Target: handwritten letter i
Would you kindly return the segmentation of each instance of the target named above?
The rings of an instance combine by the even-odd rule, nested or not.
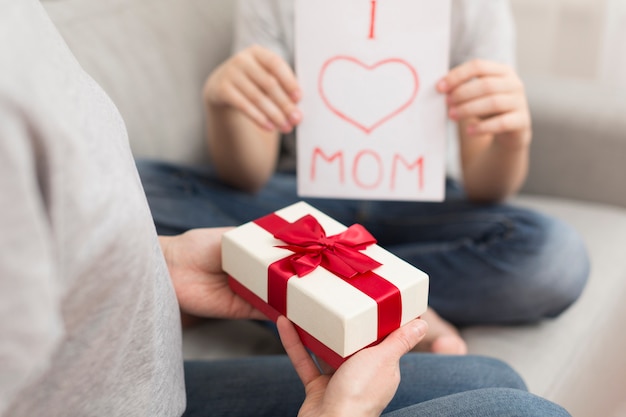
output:
[[[370,24],[369,39],[374,39],[375,37],[375,26],[376,14],[377,0],[371,0],[371,19]]]

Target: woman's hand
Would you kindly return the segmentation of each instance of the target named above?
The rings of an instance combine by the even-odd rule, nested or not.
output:
[[[340,416],[360,417],[379,416],[394,396],[400,381],[399,359],[412,349],[425,335],[428,327],[425,321],[416,319],[390,334],[378,345],[359,351],[342,364],[334,374],[330,375],[321,374],[307,351],[302,344],[294,327],[289,320],[281,316],[277,323],[281,339],[287,353],[305,387],[306,398],[299,412],[299,417]]]
[[[162,236],[159,238],[182,313],[196,317],[240,319],[245,318],[265,319],[265,316],[233,292],[228,285],[226,273],[222,271],[221,258],[221,236],[230,228],[206,228],[192,230],[180,235],[169,237]]]
[[[283,133],[289,133],[301,120],[302,116],[297,107],[301,94],[296,78],[291,68],[280,56],[265,48],[258,46],[252,46],[233,56],[214,71],[205,84],[204,95],[208,104],[215,106],[229,106],[237,109],[247,116],[263,129],[269,131],[279,131]]]

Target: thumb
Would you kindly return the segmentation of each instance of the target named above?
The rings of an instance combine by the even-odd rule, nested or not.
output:
[[[420,319],[415,319],[396,330],[387,336],[378,346],[379,349],[384,350],[384,355],[390,358],[398,359],[413,349],[424,337],[428,329],[428,324],[424,321]]]

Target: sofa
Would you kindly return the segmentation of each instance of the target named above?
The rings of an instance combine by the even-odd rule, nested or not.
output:
[[[527,88],[534,126],[530,177],[516,203],[545,211],[570,223],[582,234],[589,248],[592,265],[591,277],[582,297],[561,316],[532,325],[466,328],[462,331],[471,353],[497,357],[509,363],[524,377],[531,391],[563,405],[576,417],[626,417],[626,334],[621,327],[626,319],[626,94],[602,82],[522,72]],[[126,122],[133,152],[136,157],[161,159],[178,163],[207,164],[207,152],[204,140],[205,123],[201,99],[201,87],[209,72],[229,55],[234,0],[41,0],[46,9],[80,63],[105,89],[119,108]],[[211,320],[200,326],[185,331],[183,345],[186,358],[211,359],[225,357],[282,353],[281,346],[270,331],[251,322]],[[516,19],[520,19],[520,39],[530,35],[533,14],[523,8],[523,1],[516,1]],[[531,2],[536,8],[543,2]]]

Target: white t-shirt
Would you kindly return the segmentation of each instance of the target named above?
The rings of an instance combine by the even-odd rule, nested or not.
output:
[[[452,0],[450,64],[454,67],[469,60],[479,58],[514,65],[515,57],[515,44],[514,25],[509,2],[505,0]],[[236,19],[236,34],[234,44],[234,53],[254,44],[259,44],[272,50],[284,58],[290,65],[294,66],[294,0],[238,0]],[[458,143],[456,139],[456,130],[451,126],[448,145],[448,174],[454,177],[459,177],[459,168]],[[293,136],[286,138],[283,144],[284,152],[281,163],[284,168],[291,169],[295,163]]]
[[[37,0],[0,0],[0,413],[2,417],[133,416],[180,416],[185,406],[180,320],[177,302],[130,149],[123,120],[103,90],[81,69]]]

